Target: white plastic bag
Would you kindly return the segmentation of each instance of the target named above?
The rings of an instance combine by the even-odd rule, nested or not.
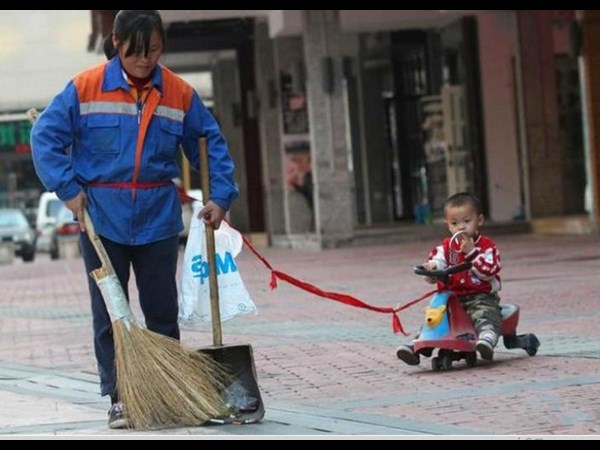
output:
[[[187,243],[185,251],[181,279],[179,323],[183,326],[192,327],[211,322],[208,263],[206,253],[205,227],[203,222],[197,218],[202,205],[198,204],[194,209]],[[219,229],[215,231],[217,275],[219,290],[220,310],[222,323],[237,316],[257,311],[257,309],[242,281],[235,259],[242,249],[243,241],[239,232],[223,222]]]

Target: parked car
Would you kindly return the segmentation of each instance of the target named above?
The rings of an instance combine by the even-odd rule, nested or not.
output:
[[[15,246],[15,255],[22,258],[24,262],[33,262],[35,258],[35,244],[36,238],[34,230],[31,227],[24,214],[21,210],[13,209],[0,209],[0,241],[13,241]]]
[[[55,224],[52,228],[50,236],[51,236],[50,254],[51,260],[58,260],[61,256],[61,248],[65,248],[60,243],[68,240],[73,241],[79,246],[79,239],[80,229],[79,224],[75,219],[72,212],[62,203],[61,207],[57,215]]]
[[[45,192],[40,197],[36,222],[36,233],[37,237],[36,246],[37,251],[47,253],[51,252],[52,248],[52,238],[57,221],[57,217],[63,206],[63,202],[53,193]]]

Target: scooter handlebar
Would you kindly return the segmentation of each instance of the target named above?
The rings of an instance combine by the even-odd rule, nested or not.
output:
[[[442,270],[428,270],[421,265],[414,268],[415,274],[419,275],[426,276],[440,280],[445,280],[449,275],[461,272],[468,270],[472,268],[472,262],[466,262],[460,264],[448,267]]]

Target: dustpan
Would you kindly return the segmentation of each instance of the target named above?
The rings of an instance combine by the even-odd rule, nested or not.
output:
[[[227,380],[221,395],[228,409],[228,414],[211,420],[212,423],[225,423],[248,424],[260,422],[264,416],[265,411],[258,384],[252,348],[250,344],[242,344],[224,345],[223,341],[216,264],[216,249],[213,225],[206,224],[207,261],[209,268],[209,277],[211,316],[213,346],[201,349],[198,351],[210,356],[223,367],[227,375]],[[210,197],[210,182],[208,164],[208,152],[206,138],[200,138],[199,145],[201,173],[203,197],[208,201]]]

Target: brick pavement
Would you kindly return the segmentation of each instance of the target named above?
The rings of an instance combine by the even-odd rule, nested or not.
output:
[[[381,434],[385,435],[422,434],[596,435],[600,433],[600,316],[598,298],[600,287],[600,241],[592,238],[546,238],[518,235],[497,238],[504,261],[502,300],[519,304],[522,309],[519,332],[534,332],[543,344],[537,356],[531,359],[521,351],[498,349],[495,361],[469,369],[460,364],[451,372],[432,373],[426,358],[419,367],[408,367],[395,358],[394,349],[404,339],[391,333],[391,318],[325,301],[283,284],[274,293],[268,289],[269,274],[248,251],[239,258],[240,271],[259,309],[259,314],[234,320],[224,325],[225,342],[253,344],[259,380],[268,411],[266,421],[259,426],[203,428],[165,431],[161,434]],[[120,434],[105,428],[106,401],[98,399],[85,277],[79,260],[52,262],[42,256],[32,265],[0,266],[0,401],[14,413],[0,416],[0,434]],[[428,287],[411,269],[422,261],[433,244],[416,242],[400,244],[333,250],[321,253],[268,249],[264,251],[275,267],[327,289],[351,294],[378,305],[393,306],[421,295]],[[209,329],[182,333],[185,344],[200,347],[210,344]],[[423,305],[401,315],[407,330],[415,333],[423,316]]]

